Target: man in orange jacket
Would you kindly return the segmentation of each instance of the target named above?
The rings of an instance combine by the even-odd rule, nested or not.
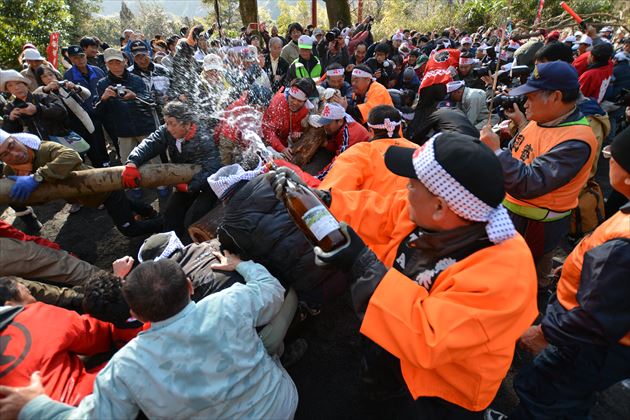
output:
[[[565,261],[555,295],[551,297],[547,311],[540,324],[529,329],[521,338],[521,344],[533,353],[540,353],[531,364],[520,371],[513,383],[521,404],[509,418],[528,419],[587,418],[594,401],[595,392],[602,391],[619,381],[630,377],[630,306],[627,301],[630,291],[630,203],[626,205],[579,243]],[[630,129],[626,129],[613,140],[610,151],[604,149],[604,156],[610,156],[610,180],[612,187],[630,199]]]
[[[408,218],[416,225],[400,243],[393,268],[387,269],[349,226],[341,224],[347,239],[346,245],[330,252],[314,249],[320,262],[349,269],[353,280],[351,291],[354,309],[362,320],[361,333],[371,340],[364,352],[366,368],[362,375],[380,396],[403,393],[407,396],[396,406],[407,410],[398,417],[447,418],[482,418],[484,410],[494,398],[510,366],[516,341],[536,317],[536,275],[531,255],[523,238],[516,232],[506,211],[501,205],[504,193],[500,164],[492,152],[465,136],[451,133],[436,136],[419,149],[390,147],[384,157],[388,170],[408,179]],[[373,207],[367,205],[357,211],[371,214]],[[394,222],[400,215],[393,212],[389,215]],[[385,222],[380,227],[387,229],[393,222]]]
[[[413,148],[415,144],[401,137],[400,125],[401,117],[397,109],[389,105],[378,105],[370,111],[367,123],[372,135],[370,141],[356,144],[335,159],[334,164],[324,178],[319,187],[321,189],[339,189],[343,191],[350,191],[366,189],[375,191],[382,195],[388,194],[405,187],[406,180],[387,171],[383,157],[388,147],[393,145]]]

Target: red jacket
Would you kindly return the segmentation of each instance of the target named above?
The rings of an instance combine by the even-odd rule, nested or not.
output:
[[[94,379],[100,367],[88,373],[78,355],[91,355],[109,351],[118,340],[126,341],[132,338],[140,330],[116,330],[113,325],[94,318],[61,308],[37,302],[29,305],[11,319],[0,319],[6,326],[0,333],[3,363],[0,367],[0,384],[11,386],[27,386],[30,382],[30,376],[36,371],[40,371],[43,384],[46,394],[55,400],[75,406],[87,395],[92,393]]]
[[[61,249],[60,245],[41,237],[37,236],[28,235],[17,229],[11,225],[1,220],[0,221],[0,237],[3,237],[17,239],[23,241],[31,241],[36,243],[39,245],[48,247],[57,250]]]
[[[580,89],[584,96],[594,98],[599,104],[603,100],[604,96],[612,78],[613,70],[613,64],[611,59],[607,65],[599,67],[588,69],[579,76]]]
[[[288,145],[288,138],[290,133],[294,133],[296,140],[303,131],[302,121],[308,114],[308,108],[302,107],[299,111],[294,113],[289,110],[287,98],[282,88],[275,94],[270,103],[262,118],[262,131],[264,139],[278,152],[282,152]]]
[[[580,76],[587,70],[588,64],[588,59],[591,53],[587,51],[574,59],[572,64],[576,69],[578,73],[578,76]]]

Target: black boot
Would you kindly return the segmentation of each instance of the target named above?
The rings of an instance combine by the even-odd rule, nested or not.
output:
[[[25,232],[29,234],[35,234],[39,232],[43,226],[33,211],[32,207],[28,206],[24,210],[16,211],[16,215],[26,226]]]

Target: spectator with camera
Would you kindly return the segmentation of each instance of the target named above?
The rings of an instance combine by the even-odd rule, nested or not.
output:
[[[43,65],[48,67],[60,77],[61,75],[54,66],[45,59],[34,46],[31,48],[26,48],[23,53],[23,60],[27,63],[28,67],[21,71],[22,76],[26,77],[28,90],[33,92],[38,86],[38,81],[35,72],[37,68]]]
[[[325,34],[325,38],[317,44],[317,52],[324,68],[333,63],[338,63],[345,67],[349,64],[349,58],[348,49],[346,46],[344,37],[339,30],[333,29]]]
[[[99,81],[97,85],[100,100],[96,106],[96,111],[102,118],[108,132],[118,137],[121,162],[126,162],[131,150],[145,138],[156,129],[156,124],[149,108],[141,103],[136,99],[149,100],[145,82],[138,76],[128,71],[125,67],[125,61],[121,51],[110,48],[104,52],[104,58],[108,71],[107,76]]]
[[[393,72],[393,67],[392,63],[388,58],[390,47],[386,42],[382,42],[377,44],[374,51],[374,57],[370,58],[366,61],[366,65],[370,67],[377,82],[387,88]]]
[[[529,121],[510,143],[508,149],[501,149],[499,137],[487,126],[482,129],[481,140],[496,153],[503,167],[507,195],[503,203],[508,210],[516,228],[525,238],[533,254],[536,265],[540,290],[550,285],[551,262],[554,251],[568,231],[571,212],[578,204],[578,195],[589,176],[598,146],[597,141],[588,121],[576,107],[580,92],[577,71],[569,64],[562,61],[536,64],[533,74],[525,84],[509,92],[514,96],[526,95],[525,114]],[[508,118],[517,113],[507,109]]]

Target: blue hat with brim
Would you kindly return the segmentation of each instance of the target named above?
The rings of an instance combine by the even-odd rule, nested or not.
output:
[[[536,64],[532,73],[525,84],[511,90],[509,95],[522,95],[540,90],[553,91],[559,90],[562,91],[575,89],[579,89],[578,74],[576,69],[571,65],[563,61],[552,62]]]

